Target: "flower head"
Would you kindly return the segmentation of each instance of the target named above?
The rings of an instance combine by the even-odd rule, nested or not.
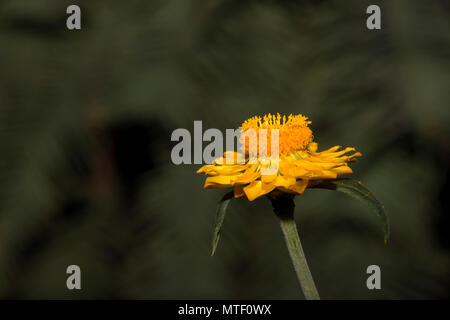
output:
[[[240,152],[226,151],[224,156],[214,160],[212,164],[203,166],[196,173],[204,173],[209,176],[205,182],[204,188],[234,188],[234,194],[236,198],[245,197],[251,201],[263,195],[274,193],[302,194],[306,188],[320,183],[326,180],[335,179],[340,175],[353,173],[348,163],[355,162],[357,157],[361,156],[361,152],[356,152],[350,155],[345,155],[356,150],[350,147],[340,150],[340,145],[321,152],[317,152],[318,144],[313,141],[313,135],[311,130],[308,126],[311,122],[305,117],[301,115],[282,116],[269,114],[262,117],[254,117],[247,120],[241,125],[242,132],[240,139],[242,147]],[[274,158],[270,156],[275,149],[277,151],[276,170],[268,174],[263,173],[265,168],[273,166]],[[261,154],[260,150],[266,150],[265,154]],[[273,139],[272,135],[277,136],[277,139]],[[257,142],[252,144],[252,139]]]

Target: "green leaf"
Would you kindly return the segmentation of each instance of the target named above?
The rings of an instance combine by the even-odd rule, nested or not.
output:
[[[231,200],[234,196],[234,195],[233,191],[231,191],[223,196],[223,197],[219,202],[217,208],[216,215],[215,226],[212,244],[212,249],[211,256],[213,256],[216,250],[220,237],[220,233],[221,229],[225,216],[228,205]]]
[[[384,234],[384,243],[386,244],[388,240],[390,232],[389,222],[384,207],[364,185],[360,182],[353,179],[347,178],[339,178],[341,179],[326,181],[314,187],[317,188],[323,188],[342,192],[355,198],[365,203],[374,209],[377,214],[381,220]]]

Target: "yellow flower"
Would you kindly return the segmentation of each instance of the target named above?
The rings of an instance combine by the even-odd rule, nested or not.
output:
[[[281,192],[291,194],[302,194],[306,188],[316,185],[326,180],[335,179],[340,175],[353,173],[348,163],[356,161],[356,157],[362,156],[360,152],[356,152],[350,155],[345,155],[356,149],[349,147],[339,151],[340,145],[321,152],[317,152],[318,144],[313,141],[313,135],[311,130],[308,126],[311,122],[301,115],[289,116],[288,118],[269,114],[262,117],[254,117],[244,122],[241,127],[242,131],[240,139],[242,147],[240,152],[226,151],[223,157],[217,159],[210,165],[205,165],[196,172],[209,175],[205,182],[204,188],[234,188],[234,196],[238,198],[246,196],[251,201],[265,194]],[[276,152],[276,148],[272,148],[272,142],[271,129],[277,129],[278,135],[278,147],[277,170],[270,175],[262,174],[262,170],[272,166],[275,160],[270,156],[272,151]],[[257,154],[261,143],[267,151],[267,155]],[[263,128],[267,133],[264,139],[260,139],[260,132]],[[256,144],[251,143],[251,138],[255,138]]]

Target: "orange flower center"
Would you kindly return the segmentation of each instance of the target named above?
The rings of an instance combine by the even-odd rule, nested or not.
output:
[[[277,112],[277,115],[264,115],[263,118],[256,116],[245,121],[240,127],[242,131],[240,138],[242,146],[242,151],[253,156],[258,156],[258,150],[267,150],[267,154],[270,155],[273,149],[272,142],[276,143],[276,137],[272,138],[272,134],[277,131],[272,131],[272,129],[278,130],[278,149],[280,155],[287,155],[293,152],[306,149],[313,139],[313,135],[311,130],[308,126],[311,122],[307,120],[308,118],[301,115],[289,115],[286,120],[286,116],[281,117]],[[257,142],[252,144],[252,141]]]

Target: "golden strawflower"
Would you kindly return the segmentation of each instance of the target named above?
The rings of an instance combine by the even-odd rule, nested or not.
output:
[[[345,155],[355,150],[352,146],[339,151],[340,146],[336,146],[324,151],[318,152],[318,144],[313,141],[313,135],[311,130],[308,126],[311,122],[305,117],[301,115],[289,115],[289,117],[269,114],[262,117],[254,117],[247,120],[241,125],[242,132],[240,140],[242,144],[241,152],[226,151],[223,157],[217,159],[210,165],[205,165],[196,172],[209,175],[205,182],[204,188],[223,188],[234,187],[234,198],[246,197],[251,201],[261,196],[272,193],[302,194],[306,188],[319,184],[325,180],[335,179],[340,175],[353,173],[348,163],[355,162],[357,157],[361,156],[361,152],[356,152],[350,155]],[[272,175],[262,174],[262,169],[270,166],[274,160],[270,157],[259,155],[257,151],[261,143],[265,145],[269,156],[272,152],[271,137],[271,129],[278,129],[278,151],[279,155],[277,170]],[[259,141],[259,131],[266,128],[267,136],[263,141]],[[253,146],[249,141],[253,136],[258,143]],[[231,163],[227,163],[226,159],[235,159]]]

